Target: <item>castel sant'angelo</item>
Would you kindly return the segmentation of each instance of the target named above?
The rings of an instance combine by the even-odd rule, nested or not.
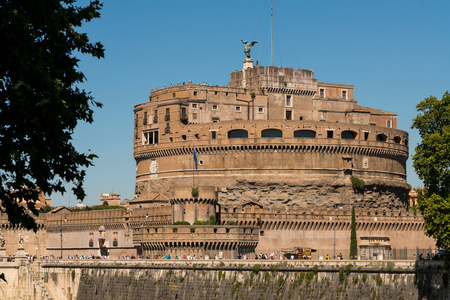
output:
[[[248,52],[241,71],[232,72],[228,86],[214,86],[189,82],[151,90],[149,101],[134,106],[134,157],[136,161],[136,196],[125,210],[71,212],[62,210],[52,214],[42,214],[37,220],[39,227],[38,234],[25,232],[25,247],[32,254],[35,246],[39,246],[39,253],[67,256],[108,254],[112,258],[127,255],[135,255],[152,258],[165,254],[176,256],[194,254],[198,257],[234,258],[239,255],[252,256],[256,253],[272,253],[279,249],[291,247],[305,247],[316,249],[313,258],[341,253],[348,259],[350,245],[351,209],[355,206],[359,259],[413,259],[417,248],[434,248],[434,240],[425,236],[422,216],[409,208],[408,195],[410,188],[406,179],[406,162],[408,158],[408,133],[397,128],[397,114],[359,105],[354,97],[352,85],[318,82],[312,70],[255,65]],[[8,252],[12,254],[18,229],[8,225],[3,217],[2,228],[10,230]],[[217,225],[195,225],[195,221],[209,221],[215,219]],[[191,225],[173,225],[181,220]]]

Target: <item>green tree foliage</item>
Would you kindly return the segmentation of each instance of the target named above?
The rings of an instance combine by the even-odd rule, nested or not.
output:
[[[99,17],[102,4],[95,0],[83,7],[75,5],[74,0],[41,0],[0,0],[0,39],[2,44],[0,59],[0,199],[11,223],[20,224],[28,229],[38,230],[33,217],[22,207],[17,204],[18,199],[26,201],[31,212],[37,216],[38,211],[35,207],[39,190],[50,196],[54,192],[65,192],[64,184],[71,181],[73,192],[80,201],[85,197],[83,182],[85,175],[85,169],[93,164],[94,154],[79,153],[72,143],[72,134],[79,121],[93,123],[93,108],[103,106],[86,91],[79,87],[86,77],[78,68],[77,54],[85,54],[100,58],[104,56],[103,46],[99,42],[91,43],[86,33],[76,32],[84,23]]]
[[[436,242],[437,247],[446,249],[445,260],[450,263],[450,93],[447,91],[440,100],[432,96],[423,100],[416,107],[419,113],[413,120],[412,128],[418,129],[422,141],[415,149],[413,157],[413,165],[418,176],[423,182],[426,188],[423,190],[417,190],[418,194],[418,208],[424,213],[425,226],[426,234],[434,238]]]
[[[358,254],[357,253],[357,242],[356,227],[356,223],[355,208],[353,205],[352,210],[351,228],[351,232],[350,251],[350,257],[356,259]]]
[[[356,192],[357,191],[363,192],[365,187],[365,182],[356,177],[352,176],[351,175],[350,179],[352,183],[353,188]]]

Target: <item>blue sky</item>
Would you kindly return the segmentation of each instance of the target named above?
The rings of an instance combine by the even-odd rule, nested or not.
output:
[[[74,136],[76,147],[81,151],[91,151],[99,156],[94,166],[88,169],[85,184],[87,195],[84,203],[88,205],[99,204],[100,193],[115,192],[121,194],[122,198],[134,199],[135,163],[133,157],[133,105],[148,101],[151,89],[190,80],[196,83],[227,85],[230,72],[241,69],[244,56],[241,39],[260,42],[252,48],[252,57],[262,65],[270,65],[270,0],[132,1],[111,0],[105,3],[100,18],[82,27],[80,31],[89,33],[91,41],[101,41],[106,49],[105,59],[99,60],[86,56],[80,56],[80,67],[87,79],[84,85],[105,107],[96,110],[93,125],[80,123]],[[398,128],[410,133],[410,155],[419,141],[417,131],[410,130],[412,119],[417,115],[416,104],[431,94],[440,98],[450,87],[450,28],[449,23],[450,1],[412,0],[371,0],[274,0],[274,66],[313,69],[318,82],[354,84],[354,96],[360,105],[391,111],[398,114]],[[51,195],[53,206],[79,203],[71,193],[63,195]],[[413,171],[411,157],[408,161],[408,182],[414,187],[422,185]]]

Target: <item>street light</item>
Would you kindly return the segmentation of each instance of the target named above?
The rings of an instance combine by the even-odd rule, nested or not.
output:
[[[145,220],[140,222],[141,226],[141,254],[143,259],[144,257],[144,253],[143,238],[144,233],[143,230],[143,226],[145,222],[146,219]],[[149,218],[148,217],[148,213],[147,213],[145,218]]]
[[[339,204],[335,204],[335,212],[334,229],[334,246],[333,255],[333,259],[336,259],[335,251],[336,249],[336,227],[337,211],[338,205],[339,205],[339,210],[340,209],[342,209],[342,205],[341,207],[340,204]]]
[[[60,225],[60,229],[59,227],[60,231],[60,256],[62,260],[63,257],[63,251],[62,247],[63,243],[63,227],[62,216],[61,214]],[[65,216],[64,222],[68,221],[67,220]]]

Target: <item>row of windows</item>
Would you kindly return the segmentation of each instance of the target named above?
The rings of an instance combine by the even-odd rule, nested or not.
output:
[[[283,138],[283,132],[278,129],[266,129],[261,132],[261,138]],[[294,138],[316,138],[316,132],[311,130],[298,130],[294,132]],[[248,131],[241,129],[235,129],[237,130],[232,130],[228,132],[228,138],[248,138]],[[356,139],[357,133],[353,131],[342,131],[341,134],[341,139]],[[375,137],[377,141],[386,142],[388,137],[384,134],[379,134]],[[329,130],[331,131],[327,131],[327,138],[334,138],[334,131]],[[394,138],[394,142],[399,143],[401,142],[401,138],[397,136]],[[364,140],[368,140],[369,136],[369,132],[364,132]]]
[[[159,132],[160,131],[156,130],[149,131],[143,132],[143,144],[157,144],[159,141]],[[261,131],[261,138],[282,138],[283,134],[282,130],[276,129],[266,129]],[[241,138],[248,138],[248,131],[243,129],[236,129],[228,132],[228,139]],[[294,138],[316,138],[316,132],[311,130],[295,130],[294,133]],[[356,139],[357,133],[353,131],[341,131],[341,139]],[[384,134],[378,134],[375,141],[386,142],[388,137]],[[334,138],[334,131],[329,130],[327,133],[327,138]],[[398,135],[394,137],[394,142],[399,144],[401,143],[401,139]],[[217,138],[217,131],[211,131],[212,137],[211,135],[212,140]],[[369,132],[364,132],[364,140],[368,140],[369,136]],[[183,140],[186,140],[186,135],[182,135]],[[200,137],[197,133],[195,138],[199,139]],[[405,140],[405,145],[407,142]]]

